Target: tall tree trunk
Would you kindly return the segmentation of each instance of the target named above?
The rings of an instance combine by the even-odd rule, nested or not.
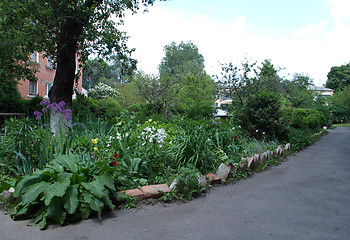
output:
[[[62,24],[57,48],[57,57],[56,61],[57,67],[53,85],[49,92],[50,103],[59,103],[64,100],[67,108],[71,109],[72,105],[73,85],[74,87],[76,64],[76,60],[77,46],[78,38],[82,31],[83,24],[74,19],[67,18],[65,22]],[[71,120],[65,121],[61,113],[55,113],[55,111],[52,111],[51,118],[51,132],[56,133],[60,126],[64,133],[67,131],[67,126],[70,127],[71,125]]]
[[[56,61],[57,67],[53,85],[49,93],[50,102],[54,102],[58,103],[62,101],[66,103],[70,109],[72,105],[72,100],[74,81],[75,79],[76,61],[77,46],[78,38],[82,31],[82,24],[77,21],[73,19],[68,19],[61,25],[61,33],[59,37],[59,44],[57,47],[57,57]]]

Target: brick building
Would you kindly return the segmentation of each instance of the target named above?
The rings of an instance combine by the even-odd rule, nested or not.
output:
[[[18,89],[23,99],[30,99],[38,95],[48,99],[48,93],[53,84],[54,79],[56,71],[52,66],[52,62],[49,57],[44,57],[42,53],[34,52],[30,57],[32,62],[34,63],[34,67],[38,69],[36,76],[38,80],[36,81],[20,80],[18,85]],[[77,85],[75,85],[75,89],[80,93],[82,93],[82,73],[80,76]],[[79,69],[78,62],[76,68]],[[81,69],[78,71],[82,71]]]

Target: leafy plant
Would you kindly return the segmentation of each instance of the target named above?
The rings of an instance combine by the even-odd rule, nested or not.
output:
[[[43,170],[37,170],[32,174],[19,181],[15,188],[14,197],[21,199],[11,216],[12,218],[16,219],[20,216],[33,210],[35,211],[35,219],[34,223],[39,225],[41,229],[45,228],[48,224],[49,220],[57,223],[61,225],[70,220],[87,219],[92,212],[97,212],[99,218],[101,219],[102,210],[107,206],[111,209],[115,208],[110,197],[110,191],[115,190],[114,181],[110,174],[116,169],[110,166],[108,161],[100,161],[87,168],[76,155],[70,154],[57,156],[54,160],[46,165]]]
[[[175,190],[177,196],[175,197],[180,198],[184,197],[191,200],[197,194],[199,194],[204,191],[204,186],[200,185],[198,180],[200,172],[193,167],[194,166],[191,166],[187,167],[183,167],[180,169],[176,178],[177,182]]]

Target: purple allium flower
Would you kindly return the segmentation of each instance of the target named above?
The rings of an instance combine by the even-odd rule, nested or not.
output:
[[[58,105],[62,108],[66,105],[64,101],[61,101]]]
[[[217,122],[215,121],[213,121],[212,124],[217,124]]]
[[[38,111],[35,111],[34,114],[36,116],[40,116],[41,118],[42,114],[42,113]]]
[[[53,104],[48,104],[47,107],[47,109],[52,110],[53,108]]]
[[[36,120],[40,120],[42,116],[42,113],[38,111],[35,111],[34,114],[36,116]]]
[[[47,108],[44,108],[40,111],[44,112],[47,112]]]
[[[222,122],[218,122],[218,124],[222,124]]]
[[[71,119],[71,115],[72,117],[71,113],[71,109],[66,109],[62,111],[62,113],[65,119],[67,120]]]
[[[40,104],[40,105],[45,106],[49,104],[50,104],[50,100],[49,99],[45,99],[41,101]]]
[[[60,105],[56,103],[53,103],[54,111],[57,112],[62,112],[62,109]]]

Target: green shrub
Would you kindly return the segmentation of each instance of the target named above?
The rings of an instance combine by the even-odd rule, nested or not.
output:
[[[315,129],[320,128],[325,125],[326,122],[323,113],[317,110],[313,109],[294,108],[290,114],[291,123],[291,127],[298,129]]]
[[[260,92],[250,98],[246,105],[242,110],[240,114],[241,118],[241,124],[248,132],[251,136],[256,137],[261,139],[263,137],[268,138],[272,138],[285,139],[287,135],[287,126],[285,121],[282,117],[282,113],[280,99],[278,95],[272,92]]]
[[[185,198],[191,200],[194,196],[199,194],[204,191],[205,188],[199,184],[198,179],[200,172],[199,172],[192,166],[188,166],[190,167],[183,167],[178,171],[176,179],[177,181],[175,192],[176,197],[181,198]]]
[[[81,94],[77,93],[76,96],[76,100],[75,98],[72,102],[72,112],[73,120],[76,121],[84,121],[89,119],[94,120],[96,120],[98,115],[98,101],[94,99],[90,98],[87,97]]]
[[[71,154],[67,155],[57,156],[52,162],[47,164],[43,170],[37,170],[32,174],[24,178],[16,184],[15,191],[13,197],[22,199],[15,208],[14,212],[10,216],[15,219],[24,214],[29,213],[35,209],[35,219],[34,223],[39,225],[41,229],[45,228],[49,223],[48,221],[52,221],[61,225],[68,221],[83,219],[88,218],[92,212],[97,212],[100,219],[102,211],[107,205],[112,210],[114,206],[110,198],[112,190],[116,191],[111,173],[115,171],[115,167],[111,167],[109,161],[98,161],[88,167],[76,156]]]

